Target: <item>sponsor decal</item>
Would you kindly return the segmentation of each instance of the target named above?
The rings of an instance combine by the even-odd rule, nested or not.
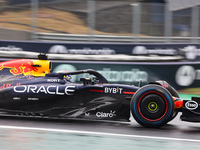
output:
[[[31,101],[39,100],[39,98],[28,98],[28,100],[33,100]]]
[[[55,83],[59,83],[60,81],[60,79],[47,79],[47,82]]]
[[[104,118],[111,118],[116,116],[116,111],[112,111],[111,109],[111,111],[107,113],[105,112],[97,112],[96,115],[97,117]]]
[[[104,92],[105,93],[110,93],[114,94],[118,93],[121,94],[123,90],[123,88],[116,87],[118,88],[105,87]]]
[[[101,74],[110,82],[130,82],[138,82],[142,80],[142,81],[147,82],[148,80],[148,73],[146,71],[142,71],[139,69],[132,68],[131,70],[125,70],[121,71],[117,70],[111,70],[111,68],[104,68],[101,70],[96,70]],[[54,72],[56,72],[60,70],[65,70],[69,72],[72,71],[77,71],[77,70],[73,65],[65,64],[60,64],[62,65],[58,65],[53,71]],[[73,82],[75,82],[79,80],[77,79],[83,78],[87,78],[88,76],[88,74],[81,74],[79,75],[73,76],[72,81]]]
[[[36,71],[38,70],[37,67],[32,66],[34,65],[34,64],[32,60],[27,59],[23,59],[19,61],[9,61],[0,63],[0,70],[3,70],[5,68],[10,68],[10,72],[14,75],[18,75],[23,74],[33,71],[37,72]]]
[[[95,55],[103,55],[116,54],[115,50],[109,48],[95,49],[88,48],[86,47],[82,49],[69,49],[63,45],[56,45],[52,46],[49,50],[49,53],[60,53],[75,54],[80,54]]]
[[[57,95],[73,95],[75,90],[75,86],[67,86],[64,88],[63,88],[59,86],[41,86],[31,85],[25,86],[27,85],[23,85],[21,86],[16,86],[13,88],[14,92],[19,93],[37,93],[35,94],[40,93],[48,94]]]
[[[198,103],[195,101],[189,100],[191,101],[187,101],[185,104],[185,107],[190,110],[194,110],[198,108]]]
[[[148,81],[148,73],[144,71],[140,71],[139,69],[133,69],[129,71],[125,71],[111,70],[111,68],[104,68],[101,70],[96,70],[105,77],[108,81],[113,82],[121,82],[119,81],[128,82],[132,82],[137,81],[139,82],[140,80],[144,81]]]
[[[20,100],[22,98],[18,97],[13,97],[13,100]]]
[[[2,84],[4,85],[0,86],[0,90],[1,89],[7,88],[15,86],[20,86],[21,84],[22,83],[17,83],[15,84]]]
[[[185,52],[185,57],[190,60],[192,60],[196,59],[197,56],[200,56],[200,49],[199,49],[195,46],[190,45],[186,47],[185,46],[182,50],[181,48],[180,50]]]
[[[170,86],[166,84],[162,84],[162,87],[167,88]]]
[[[132,53],[132,54],[143,55],[149,55],[153,54],[162,55],[177,55],[177,50],[176,50],[172,48],[162,48],[148,49],[144,46],[137,46],[133,48]]]
[[[23,51],[23,49],[18,47],[16,47],[13,45],[9,45],[6,47],[0,47],[0,50],[5,51]]]
[[[52,46],[49,50],[49,53],[68,53],[68,51],[65,46],[61,45],[56,45]]]
[[[85,113],[85,116],[89,117],[90,115],[90,113]]]
[[[192,66],[184,65],[185,66],[181,66],[177,71],[175,77],[176,83],[181,86],[189,86],[193,83],[195,79],[199,80],[200,78],[200,70],[195,70]]]

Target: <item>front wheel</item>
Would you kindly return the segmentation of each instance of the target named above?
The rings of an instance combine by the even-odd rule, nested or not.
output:
[[[171,95],[167,90],[162,87],[158,85],[146,85],[138,90],[133,96],[131,102],[130,109],[133,116],[137,122],[143,126],[148,127],[160,127],[164,125],[169,121],[170,121],[174,113],[174,103],[173,99]]]

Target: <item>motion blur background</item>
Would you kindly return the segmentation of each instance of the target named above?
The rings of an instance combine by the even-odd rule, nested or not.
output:
[[[109,79],[110,82],[117,83],[134,84],[142,80],[146,82],[154,80],[165,80],[182,93],[199,95],[200,75],[200,47],[199,43],[200,25],[200,9],[198,0],[103,0],[0,0],[0,57],[5,59],[18,58],[36,58],[39,53],[48,53],[49,59],[54,60],[53,71],[64,70],[72,71],[91,68],[97,70]]]
[[[18,58],[32,58],[37,59],[38,53],[46,53],[48,57],[53,62],[52,73],[61,70],[73,71],[85,69],[94,69],[101,73],[111,83],[117,83],[134,85],[138,85],[142,80],[142,84],[146,84],[150,81],[165,80],[175,88],[183,99],[191,99],[191,97],[200,95],[200,23],[200,0],[0,0],[0,62],[3,61]],[[18,149],[22,150],[45,149],[51,150],[82,149],[93,150],[122,149],[140,149],[144,150],[157,149],[167,150],[172,147],[176,149],[199,149],[199,124],[187,124],[180,122],[178,117],[165,127],[160,129],[151,129],[140,127],[131,116],[131,123],[122,123],[83,121],[76,120],[58,121],[37,120],[17,118],[5,119],[0,117],[0,149],[9,150],[14,150]],[[86,77],[88,76],[79,76],[73,77],[73,82],[79,82],[80,77]],[[0,81],[0,88],[4,87],[3,83]]]
[[[0,33],[1,31],[0,39],[11,40],[37,40],[78,41],[97,41],[120,42],[199,42],[200,27],[199,24],[199,4],[198,0],[117,0],[0,0],[0,10],[1,14],[0,21]]]

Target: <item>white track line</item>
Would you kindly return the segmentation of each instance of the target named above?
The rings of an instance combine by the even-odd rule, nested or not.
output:
[[[165,137],[146,136],[135,135],[121,134],[110,133],[98,132],[83,131],[71,130],[58,129],[38,128],[27,127],[11,126],[0,126],[0,129],[11,129],[28,130],[41,131],[58,132],[64,133],[79,134],[93,135],[106,136],[111,136],[124,137],[145,139],[149,139],[162,140],[174,141],[189,142],[196,142],[200,143],[200,140],[192,139],[173,138]]]

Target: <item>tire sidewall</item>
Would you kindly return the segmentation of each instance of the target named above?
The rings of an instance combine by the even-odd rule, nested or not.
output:
[[[146,85],[139,89],[133,96],[131,102],[130,109],[133,116],[137,122],[143,126],[148,127],[159,127],[164,125],[172,118],[174,111],[174,103],[171,95],[167,90],[162,87],[158,85]],[[148,93],[152,93],[157,94],[162,97],[164,101],[166,106],[167,106],[165,112],[162,117],[158,118],[157,120],[151,120],[144,117],[139,110],[141,109],[137,107],[141,107],[143,106],[138,106],[143,97]]]

